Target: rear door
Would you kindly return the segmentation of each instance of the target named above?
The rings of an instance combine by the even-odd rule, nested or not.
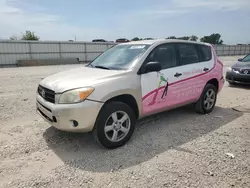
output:
[[[178,73],[180,73],[180,79],[179,83],[175,88],[176,90],[180,90],[177,99],[180,103],[186,103],[191,102],[197,100],[200,96],[205,85],[209,79],[208,74],[214,67],[214,63],[212,54],[210,46],[203,45],[190,43],[177,43],[177,48],[179,60],[178,59],[179,65]]]

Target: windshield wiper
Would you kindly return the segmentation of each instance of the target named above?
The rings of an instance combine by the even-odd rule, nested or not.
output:
[[[99,68],[109,70],[110,70],[110,68],[103,66],[94,66],[92,67]]]

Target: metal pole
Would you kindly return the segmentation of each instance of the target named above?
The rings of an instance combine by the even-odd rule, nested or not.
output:
[[[84,58],[84,62],[87,63],[87,45],[88,44],[84,43],[84,52],[85,54]]]
[[[29,47],[29,51],[30,59],[31,61],[33,59],[32,55],[31,46],[31,42],[28,42]]]
[[[61,60],[62,58],[62,52],[61,47],[61,43],[59,41],[58,45],[59,43],[59,56]]]

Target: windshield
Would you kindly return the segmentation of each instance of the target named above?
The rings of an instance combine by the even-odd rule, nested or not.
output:
[[[242,59],[242,62],[250,62],[250,54],[246,56]]]
[[[148,49],[150,45],[134,44],[129,44],[125,45],[118,45],[111,48],[102,54],[98,57],[91,63],[90,62],[89,66],[99,68],[111,69],[120,70],[127,70],[133,62],[135,60],[139,57]]]

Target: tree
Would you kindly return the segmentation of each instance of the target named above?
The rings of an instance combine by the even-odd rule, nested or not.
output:
[[[223,44],[223,40],[221,40],[221,35],[218,33],[213,33],[215,34],[211,34],[210,36],[205,36],[200,39],[201,42],[204,42],[212,44]]]
[[[138,37],[134,37],[131,41],[139,41],[140,39]]]
[[[190,37],[188,36],[183,36],[185,37],[180,37],[176,39],[185,40],[189,40]]]
[[[13,35],[12,36],[8,38],[11,40],[21,40],[21,38],[19,36]]]
[[[198,37],[194,35],[190,36],[186,36],[180,37],[171,36],[166,38],[167,39],[173,39],[186,40],[197,41],[198,39]]]
[[[167,39],[176,39],[176,37],[174,36],[170,36],[170,37],[165,38]]]
[[[198,37],[194,35],[192,35],[189,40],[192,41],[197,41],[198,39]]]
[[[23,32],[21,36],[12,35],[14,36],[9,37],[10,40],[33,40],[38,41],[40,38],[39,37],[35,35],[35,33],[30,31],[26,31],[23,35]]]
[[[41,38],[37,36],[36,36],[34,32],[28,31],[26,31],[25,34],[22,34],[21,40],[33,40],[37,41]]]

